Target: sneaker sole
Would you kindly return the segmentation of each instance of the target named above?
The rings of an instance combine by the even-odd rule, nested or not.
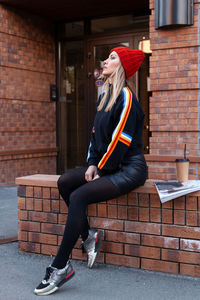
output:
[[[68,281],[75,275],[75,271],[74,270],[64,278],[58,285],[59,286],[56,286],[52,289],[48,291],[44,292],[41,292],[34,290],[34,293],[39,296],[48,295],[53,293],[59,289],[62,285]]]
[[[102,231],[98,231],[97,234],[95,246],[95,249],[96,255],[91,265],[87,266],[91,269],[93,267],[98,257],[100,252],[100,248],[103,235],[103,232]]]

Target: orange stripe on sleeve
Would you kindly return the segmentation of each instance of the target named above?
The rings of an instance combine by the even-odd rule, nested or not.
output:
[[[123,130],[125,126],[126,122],[128,118],[132,103],[132,94],[128,87],[124,87],[126,88],[123,88],[124,98],[124,104],[122,112],[120,118],[119,122],[113,133],[111,142],[108,146],[107,151],[102,158],[98,165],[98,169],[102,169],[111,155],[115,148]]]

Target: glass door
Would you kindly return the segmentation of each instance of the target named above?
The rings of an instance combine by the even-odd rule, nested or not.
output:
[[[83,68],[84,64],[84,45],[83,41],[73,41],[67,42],[61,42],[60,56],[59,85],[59,101],[57,106],[59,125],[58,135],[59,145],[59,160],[58,165],[59,173],[63,173],[70,169],[85,165],[85,155],[86,151],[85,134],[86,130],[85,117],[85,110],[84,85],[84,72]]]

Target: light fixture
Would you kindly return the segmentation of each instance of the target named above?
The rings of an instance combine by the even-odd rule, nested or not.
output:
[[[182,26],[193,25],[194,23],[193,1],[194,0],[154,0],[155,8],[155,27],[156,29],[168,27],[168,28],[173,27]]]

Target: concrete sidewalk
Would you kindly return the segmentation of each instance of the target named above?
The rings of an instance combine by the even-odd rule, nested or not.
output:
[[[144,300],[195,300],[200,299],[200,279],[165,274],[122,267],[118,267],[104,264],[96,264],[92,270],[88,269],[85,262],[71,261],[76,273],[69,282],[62,286],[60,290],[53,294],[45,297],[45,299],[50,299],[97,300],[131,300],[135,299]],[[17,243],[10,243],[8,244],[0,245],[0,261],[1,269],[0,292],[0,299],[5,300],[26,300],[39,299],[33,293],[34,288],[40,282],[44,275],[45,269],[53,260],[49,257],[40,255],[18,252]]]
[[[49,296],[45,296],[45,299],[101,300],[130,300],[134,299],[145,300],[195,300],[200,299],[200,278],[196,278],[159,273],[101,264],[96,264],[93,270],[89,270],[86,265],[87,262],[71,261],[76,273],[74,278],[63,286],[58,292]],[[13,243],[0,244],[0,264],[1,268],[0,283],[0,300],[27,300],[38,299],[38,296],[33,294],[33,290],[39,283],[44,276],[45,269],[52,261],[52,257],[26,253],[18,251],[18,245],[16,241]],[[0,188],[0,234],[1,240],[5,240],[17,235],[17,186],[13,187],[6,187]]]
[[[0,187],[0,244],[6,242],[10,241],[17,240],[17,186],[11,186],[9,187]]]

